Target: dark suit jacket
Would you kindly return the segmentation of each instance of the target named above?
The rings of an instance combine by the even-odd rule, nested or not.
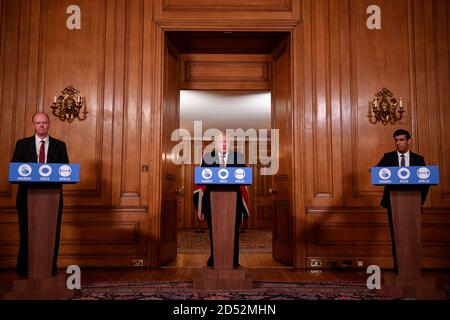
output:
[[[244,156],[240,153],[232,152],[230,151],[228,155],[227,160],[226,167],[245,167]],[[220,167],[220,162],[219,155],[214,151],[211,153],[205,155],[203,161],[202,159],[201,167]],[[209,219],[211,215],[210,191],[210,187],[207,186],[204,192],[202,200],[202,210],[205,216],[205,218]],[[242,214],[244,215],[244,219],[247,219],[248,217],[244,208],[242,196],[239,185],[235,186],[237,193],[236,214],[240,216],[238,221],[242,220]]]
[[[406,185],[408,186],[385,186],[384,193],[380,204],[386,208],[390,208],[390,191],[412,190],[421,191],[422,193],[422,205],[424,204],[428,192],[429,186],[424,185],[420,186]],[[385,153],[383,157],[377,165],[379,167],[392,167],[399,166],[397,150],[392,152]],[[425,161],[423,156],[414,153],[410,151],[410,166],[426,166]]]
[[[17,141],[11,162],[26,162],[30,163],[39,161],[38,160],[36,152],[35,137],[34,134],[32,137],[28,137]],[[69,160],[65,143],[55,138],[49,137],[49,143],[47,157],[47,163],[69,163]],[[30,184],[20,182],[16,200],[16,206],[18,210],[27,210],[27,190]],[[51,184],[52,187],[61,188],[61,184]]]

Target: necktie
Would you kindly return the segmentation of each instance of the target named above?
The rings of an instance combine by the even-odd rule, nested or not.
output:
[[[402,153],[401,158],[400,166],[406,166],[405,161],[405,154],[404,156]]]
[[[39,153],[39,163],[45,163],[45,142],[46,141],[42,140],[41,140],[40,144],[41,142]]]

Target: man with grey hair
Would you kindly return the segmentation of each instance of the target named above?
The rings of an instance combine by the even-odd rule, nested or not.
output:
[[[210,153],[205,153],[200,167],[245,167],[244,157],[241,153],[230,151],[230,138],[222,132],[215,136],[214,150]],[[211,253],[207,263],[208,266],[214,266],[214,257],[212,237],[211,203],[210,200],[210,191],[208,187],[204,185],[195,185],[193,199],[200,221],[206,218],[210,235]],[[234,244],[233,263],[234,267],[239,267],[239,229],[242,220],[247,219],[249,215],[248,204],[248,194],[246,186],[238,185],[236,187],[237,196],[236,201],[236,212],[235,229]]]

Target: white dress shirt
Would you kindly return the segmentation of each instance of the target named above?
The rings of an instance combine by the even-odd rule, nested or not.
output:
[[[228,152],[224,153],[225,154],[218,152],[219,158],[219,165],[221,165],[226,166],[227,162],[228,154]],[[223,160],[222,158],[223,156]]]
[[[37,160],[39,160],[39,155],[41,143],[42,140],[44,140],[45,144],[45,163],[47,163],[47,159],[49,143],[49,136],[48,136],[44,139],[42,139],[36,135],[35,136],[35,141]]]
[[[404,154],[405,162],[405,166],[410,166],[410,152],[408,151]],[[400,167],[401,163],[401,159],[402,159],[401,155],[402,155],[401,153],[397,151],[398,157],[398,162]]]

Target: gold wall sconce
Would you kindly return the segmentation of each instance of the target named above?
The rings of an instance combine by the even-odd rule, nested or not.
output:
[[[402,119],[402,118],[404,112],[403,101],[401,97],[400,97],[399,103],[390,90],[383,88],[382,90],[378,91],[375,95],[376,98],[369,102],[368,118],[370,123],[373,124],[380,122],[384,125],[393,124]],[[397,106],[399,108],[397,111]]]
[[[66,120],[70,123],[77,118],[82,121],[86,119],[88,113],[86,109],[85,103],[85,99],[79,95],[79,90],[78,90],[72,86],[68,86],[58,95],[54,97],[53,103],[51,107],[53,115],[54,115],[62,121]]]

